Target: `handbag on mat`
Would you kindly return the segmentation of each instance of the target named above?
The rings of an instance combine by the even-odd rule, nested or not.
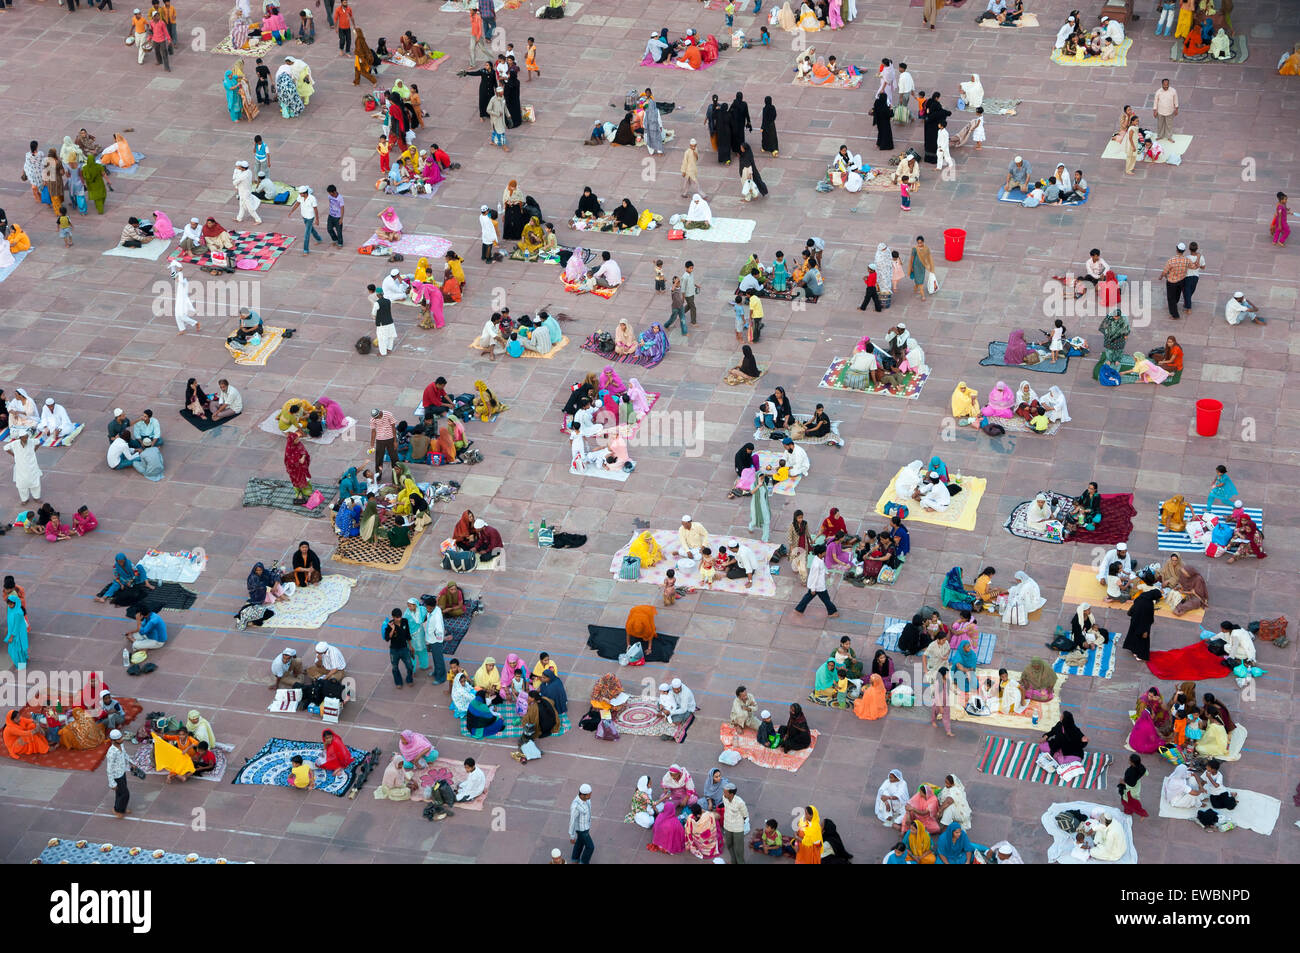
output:
[[[640,575],[641,563],[639,558],[634,556],[624,556],[619,573],[619,578],[625,580],[639,580]]]
[[[595,731],[595,737],[600,740],[615,741],[619,740],[619,733],[617,729],[614,725],[612,719],[602,719],[597,727]]]

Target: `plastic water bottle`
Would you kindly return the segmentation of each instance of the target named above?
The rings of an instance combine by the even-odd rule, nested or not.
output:
[[[535,536],[535,526],[534,522],[530,521],[529,525],[528,530],[530,537]]]
[[[130,664],[130,654],[131,654],[129,649],[124,648],[122,651],[122,659],[124,668],[129,668]]]

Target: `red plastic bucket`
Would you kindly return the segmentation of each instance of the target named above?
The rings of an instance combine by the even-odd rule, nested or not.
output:
[[[947,261],[959,261],[963,258],[964,246],[967,235],[967,231],[960,229],[948,229],[943,232],[944,242],[944,256]]]
[[[1198,399],[1196,403],[1196,431],[1198,436],[1211,437],[1217,434],[1223,408],[1223,404],[1219,401],[1214,399]]]

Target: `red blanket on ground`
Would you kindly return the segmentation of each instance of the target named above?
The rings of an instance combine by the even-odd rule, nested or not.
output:
[[[1084,541],[1096,545],[1112,545],[1119,542],[1127,542],[1132,531],[1136,511],[1133,505],[1134,495],[1130,494],[1102,494],[1100,508],[1102,519],[1099,528],[1094,531],[1079,531],[1067,537],[1071,541]]]
[[[1190,645],[1172,650],[1151,652],[1148,664],[1151,672],[1159,679],[1174,681],[1197,681],[1231,676],[1231,670],[1222,664],[1222,658],[1210,652],[1203,641],[1198,641]]]

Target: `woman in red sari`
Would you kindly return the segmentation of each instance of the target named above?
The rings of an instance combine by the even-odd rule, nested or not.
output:
[[[353,760],[347,745],[335,734],[329,730],[323,730],[322,739],[324,751],[322,759],[317,762],[317,766],[328,772],[345,769],[350,766]]]
[[[1251,518],[1243,514],[1237,521],[1233,539],[1229,544],[1232,553],[1227,562],[1232,563],[1244,556],[1253,556],[1260,559],[1266,558],[1267,554],[1262,550],[1263,534]]]
[[[1137,700],[1136,711],[1139,717],[1145,712],[1149,714],[1154,728],[1160,735],[1167,736],[1173,733],[1173,723],[1171,710],[1164,700],[1158,687],[1153,686],[1142,696]]]
[[[291,430],[288,435],[284,457],[284,464],[295,493],[295,504],[300,505],[305,504],[312,492],[310,468],[311,458],[298,433]]]
[[[828,539],[834,538],[837,533],[847,533],[847,528],[845,520],[840,516],[838,508],[832,507],[827,518],[822,521],[821,528],[821,534]]]

